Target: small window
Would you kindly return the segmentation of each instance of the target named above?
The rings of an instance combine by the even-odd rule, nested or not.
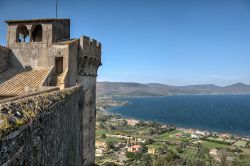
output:
[[[17,28],[17,32],[16,30],[17,34],[17,37],[16,42],[29,42],[30,40],[29,35],[29,31],[28,31],[26,26],[24,25],[19,25]]]
[[[42,32],[42,27],[39,23],[39,25],[36,25],[32,32],[32,41],[35,42],[42,42],[43,34],[42,35],[43,30]]]

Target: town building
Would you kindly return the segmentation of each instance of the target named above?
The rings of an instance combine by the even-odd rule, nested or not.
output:
[[[138,152],[142,152],[143,151],[143,147],[139,145],[135,145],[128,147],[128,152],[134,152],[132,153]]]
[[[156,149],[154,148],[150,148],[149,150],[148,148],[148,153],[153,155],[156,154]]]

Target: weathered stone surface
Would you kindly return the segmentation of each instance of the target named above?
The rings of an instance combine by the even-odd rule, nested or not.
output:
[[[79,79],[80,82],[83,87],[83,94],[84,98],[83,105],[83,113],[82,118],[83,118],[82,122],[83,138],[83,146],[82,146],[84,150],[83,153],[83,160],[85,165],[89,165],[94,163],[92,162],[95,161],[95,154],[91,152],[95,151],[95,135],[96,115],[96,86],[95,81],[96,83],[96,77],[87,76],[83,77],[80,76]],[[92,127],[87,127],[90,126]]]
[[[83,36],[82,35],[80,39],[79,56],[79,75],[84,76],[92,76],[96,77],[97,75],[97,71],[99,67],[101,64],[101,44],[99,43],[95,40],[91,40],[87,37]]]
[[[96,81],[97,71],[99,67],[101,64],[101,44],[99,43],[95,40],[91,40],[87,37],[83,36],[82,35],[80,39],[79,54],[79,71],[78,69],[79,77],[79,82],[83,87],[83,95],[85,100],[83,102],[83,119],[82,123],[83,127],[83,143],[84,141],[83,147],[84,151],[83,152],[83,160],[85,165],[89,165],[94,163],[92,162],[95,161],[95,154],[91,152],[95,151],[95,140],[96,106]],[[92,127],[87,127],[87,126],[91,126]]]
[[[1,46],[0,47],[0,73],[8,69],[11,63],[9,62],[11,62],[10,51],[8,48]]]
[[[81,148],[82,138],[82,131],[79,124],[81,123],[82,117],[82,110],[81,103],[83,99],[82,94],[82,88],[78,87],[62,90],[61,91],[30,97],[1,105],[0,115],[4,114],[16,120],[24,121],[24,125],[20,124],[16,124],[16,121],[12,124],[9,124],[9,130],[5,130],[4,134],[1,138],[0,143],[0,164],[13,165],[82,165],[82,154],[84,149]],[[33,117],[29,117],[28,112],[29,114],[34,111]],[[37,106],[33,104],[37,102]],[[3,111],[7,109],[7,112]]]

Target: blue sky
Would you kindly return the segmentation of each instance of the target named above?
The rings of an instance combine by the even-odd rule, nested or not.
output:
[[[134,0],[59,0],[58,14],[60,18],[71,18],[71,37],[74,38],[82,35],[86,35],[101,41],[103,46],[103,66],[100,68],[98,80],[103,81],[119,81],[149,83],[154,82],[175,85],[200,84],[208,84],[227,85],[232,83],[241,82],[250,84],[250,0]],[[10,19],[49,18],[55,17],[55,0],[45,0],[41,1],[29,0],[0,0],[0,44],[5,45],[6,31],[6,26],[3,20]]]

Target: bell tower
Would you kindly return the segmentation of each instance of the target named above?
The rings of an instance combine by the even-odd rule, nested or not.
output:
[[[7,35],[7,45],[12,51],[15,55],[23,67],[28,66],[35,67],[33,66],[40,67],[50,67],[54,65],[54,59],[51,59],[54,45],[59,42],[62,41],[70,40],[70,19],[32,19],[30,20],[10,20],[4,21],[8,24]]]
[[[19,45],[24,43],[29,44],[39,43],[40,44],[51,44],[57,42],[61,40],[68,40],[70,37],[70,20],[68,19],[51,19],[47,18],[49,19],[42,19],[20,20],[8,20],[4,21],[8,24],[7,39],[7,43],[9,48],[13,45],[19,44]]]

